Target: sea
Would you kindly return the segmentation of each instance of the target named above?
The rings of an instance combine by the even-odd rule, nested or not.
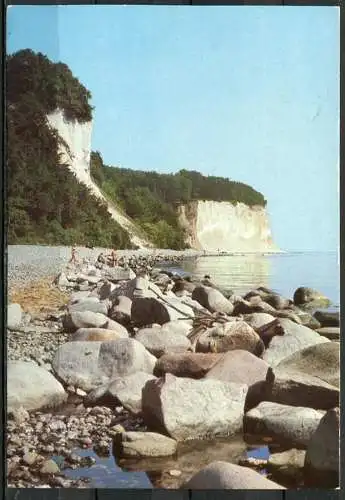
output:
[[[181,263],[179,267],[171,267],[167,263],[165,267],[171,271],[180,272],[184,274],[189,274],[198,279],[202,279],[205,275],[209,275],[212,282],[227,292],[231,291],[237,295],[241,295],[260,286],[264,286],[271,289],[287,298],[292,298],[295,290],[299,287],[304,286],[316,289],[329,298],[332,303],[331,308],[338,310],[340,302],[340,258],[338,252],[292,252],[266,255],[254,254],[207,256],[201,256],[194,259],[187,259]]]

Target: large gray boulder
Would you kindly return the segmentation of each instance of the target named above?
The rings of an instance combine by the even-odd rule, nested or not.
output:
[[[194,317],[193,310],[189,307],[177,300],[173,302],[173,299],[164,300],[160,300],[156,298],[141,298],[135,297],[132,302],[131,315],[131,319],[136,326],[141,327],[156,323],[161,325],[179,318],[185,318]]]
[[[263,359],[271,366],[275,366],[288,356],[307,347],[325,342],[329,342],[329,340],[321,336],[316,332],[302,325],[297,324],[289,319],[280,318],[273,324],[272,322],[272,331],[268,333],[266,329],[266,335],[271,336],[271,339],[267,348],[263,355]]]
[[[339,312],[323,311],[315,311],[314,316],[319,322],[322,328],[323,327],[339,327],[340,325],[340,316]]]
[[[15,410],[21,407],[27,410],[38,410],[43,408],[54,407],[58,406],[67,400],[67,394],[62,386],[50,372],[32,362],[16,361],[9,361],[7,364],[7,411]]]
[[[211,312],[218,312],[225,313],[229,315],[232,314],[234,308],[232,303],[218,290],[214,288],[206,286],[197,286],[192,293],[192,299],[198,301],[200,304]]]
[[[181,441],[188,439],[219,435],[234,434],[241,431],[244,412],[244,404],[247,391],[247,386],[243,384],[227,383],[216,380],[196,380],[176,377],[168,373],[164,380],[148,381],[143,390],[142,403],[144,420],[148,426],[167,433],[176,440]]]
[[[124,325],[129,325],[131,319],[131,315],[132,301],[129,297],[123,296],[118,296],[114,298],[111,306],[109,310],[108,315],[111,319],[120,323]]]
[[[304,466],[305,480],[308,487],[312,487],[333,488],[339,485],[340,449],[340,413],[339,408],[334,408],[329,410],[321,420],[317,428],[309,441]]]
[[[266,302],[262,300],[262,298],[258,296],[250,298],[249,300],[238,300],[234,307],[233,314],[237,316],[238,315],[243,314],[262,313],[266,313],[271,315],[276,316],[277,312],[274,307],[273,307]]]
[[[273,323],[271,322],[275,320],[275,317],[270,314],[266,313],[262,313],[258,313],[246,314],[243,316],[243,320],[256,331],[261,327],[268,324]]]
[[[128,339],[130,338],[104,342],[69,342],[60,346],[56,353],[52,363],[52,366],[59,379],[67,385],[78,387],[86,391],[90,391],[98,386],[108,383],[115,378],[131,374],[140,371],[152,374],[156,359],[145,349],[143,345],[134,339]]]
[[[142,390],[148,380],[156,379],[156,377],[150,374],[140,371],[125,376],[114,378],[110,383],[96,388],[88,393],[87,398],[87,402],[94,404],[105,400],[107,404],[113,405],[119,403],[125,408],[135,414],[141,413],[142,407]]]
[[[197,490],[207,490],[222,489],[238,490],[242,489],[255,490],[279,490],[285,488],[274,482],[266,478],[257,472],[245,467],[226,462],[217,461],[213,462],[197,473],[181,487],[184,489]]]
[[[204,377],[209,370],[222,358],[223,354],[207,353],[202,353],[186,352],[188,353],[170,354],[165,354],[157,360],[154,370],[154,374],[159,378],[167,373],[170,373],[176,376],[197,379]]]
[[[248,351],[260,357],[265,349],[262,341],[256,332],[246,323],[242,321],[231,321],[226,323],[217,325],[208,329],[203,333],[199,337],[196,344],[196,351],[199,352],[217,352],[216,353],[239,349]]]
[[[76,311],[71,313],[67,314],[63,317],[63,327],[65,331],[69,332],[73,332],[80,328],[105,328],[109,321],[109,318],[103,314],[90,311]]]
[[[322,327],[316,330],[318,334],[332,341],[335,341],[340,342],[340,327]]]
[[[336,387],[340,387],[340,347],[338,343],[332,342],[324,342],[326,343],[317,344],[298,351],[282,360],[276,367],[274,371],[276,376],[280,376],[298,374],[308,374],[318,378]]]
[[[98,300],[94,300],[95,297],[85,298],[68,306],[68,313],[79,312],[90,311],[96,313],[100,313],[106,316],[108,312],[108,308],[106,303]]]
[[[266,382],[257,382],[249,387],[246,408],[249,409],[263,401],[267,401],[294,406],[301,406],[325,410],[339,405],[339,388],[329,384],[318,377],[302,373],[291,373],[277,372],[277,376],[271,368],[267,371]]]
[[[125,432],[123,433],[118,433],[114,439],[114,444],[115,454],[121,457],[137,458],[148,457],[163,457],[173,455],[177,449],[177,443],[175,440],[161,434],[150,432]]]
[[[256,435],[271,436],[286,444],[298,446],[303,448],[307,446],[312,435],[318,426],[320,421],[325,412],[303,407],[295,407],[269,402],[262,402],[255,408],[246,413],[244,417],[244,431]]]
[[[81,328],[71,335],[68,340],[71,341],[101,341],[116,340],[120,338],[128,338],[129,336],[127,330],[121,325],[118,326],[122,328],[117,328],[116,330],[112,330],[100,328]]]
[[[157,327],[145,328],[139,330],[136,334],[135,338],[144,345],[149,352],[158,358],[163,355],[169,353],[178,353],[185,352],[191,349],[191,341],[184,335],[178,334],[164,330],[163,328]]]
[[[315,303],[320,302],[320,303],[327,302],[329,303],[329,299],[328,299],[320,292],[314,289],[307,287],[299,287],[294,293],[293,299],[295,304],[298,305],[303,305],[314,302]]]
[[[227,382],[243,383],[249,386],[260,381],[265,381],[269,366],[266,362],[247,351],[241,350],[235,350],[225,353],[211,368],[205,376],[205,378],[215,379]]]
[[[18,304],[13,303],[13,304],[8,305],[7,310],[7,328],[11,330],[14,330],[20,326],[22,321],[23,312],[21,306]]]
[[[306,451],[304,450],[294,448],[289,450],[277,453],[270,454],[267,464],[267,470],[276,478],[281,478],[290,482],[292,481],[295,484],[300,484],[303,480],[303,473]]]

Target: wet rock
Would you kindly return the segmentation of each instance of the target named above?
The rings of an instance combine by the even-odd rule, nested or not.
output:
[[[128,338],[128,333],[126,329],[122,325],[118,325],[117,330],[110,330],[102,328],[80,328],[73,334],[69,337],[69,341],[107,341],[116,340],[122,338]]]
[[[202,334],[199,337],[196,344],[196,352],[214,352],[219,353],[237,349],[246,350],[260,357],[265,349],[262,341],[256,332],[248,325],[242,321],[231,321],[208,329]]]
[[[151,428],[166,432],[176,440],[181,441],[188,439],[225,434],[233,434],[241,430],[247,386],[243,384],[227,383],[216,380],[196,380],[184,378],[178,378],[168,373],[165,378],[147,382],[143,390],[142,400],[143,414],[146,424]]]
[[[333,408],[328,411],[322,419],[310,440],[308,444],[304,466],[305,480],[308,487],[314,487],[332,488],[339,485],[339,473],[340,459],[339,455],[340,449],[340,413],[339,408]]]
[[[306,287],[299,287],[294,293],[293,299],[295,304],[298,305],[302,305],[307,304],[312,302],[316,303],[317,302],[325,303],[329,304],[329,299],[328,299],[322,294],[316,290]]]
[[[56,462],[53,460],[46,460],[43,464],[40,470],[41,475],[45,475],[56,474],[60,472],[60,469]]]
[[[265,381],[267,372],[269,366],[266,362],[247,351],[241,350],[234,350],[224,354],[208,372],[205,377],[207,379],[215,379],[227,382],[234,382],[248,385],[248,386],[260,381]]]
[[[8,305],[7,310],[7,328],[11,330],[14,330],[21,325],[22,321],[23,312],[21,306],[18,304],[13,303],[13,304]]]
[[[177,447],[177,443],[175,440],[161,434],[150,432],[127,432],[117,434],[114,439],[114,445],[115,453],[121,457],[134,457],[138,458],[145,457],[161,457],[173,455],[176,451]]]
[[[252,434],[274,437],[285,444],[298,446],[304,448],[307,446],[312,435],[318,426],[320,421],[325,412],[315,410],[310,408],[284,405],[270,402],[262,402],[255,408],[246,413],[244,417],[244,432]]]
[[[138,331],[135,337],[138,341],[142,343],[149,352],[158,358],[163,355],[169,353],[179,353],[187,351],[191,349],[191,343],[188,338],[184,335],[174,333],[159,327],[154,328],[143,328]]]
[[[193,290],[192,295],[192,299],[198,301],[200,304],[211,312],[221,312],[227,314],[232,314],[234,308],[232,303],[218,290],[212,287],[202,286],[198,286]]]
[[[323,327],[316,330],[318,334],[332,341],[340,341],[340,327]]]
[[[263,359],[271,366],[275,366],[286,357],[302,349],[316,344],[320,344],[324,342],[328,342],[328,339],[322,337],[312,330],[304,326],[295,323],[288,319],[280,318],[267,327],[265,335],[272,337],[267,348],[263,355]]]
[[[275,478],[281,478],[284,480],[292,480],[294,483],[302,481],[303,477],[303,471],[306,452],[305,450],[295,449],[291,449],[280,453],[275,453],[271,454],[268,460],[267,465],[267,470],[274,475]]]
[[[152,374],[156,359],[140,343],[133,339],[119,339],[114,341],[102,342],[69,342],[63,345],[57,350],[52,366],[59,379],[63,380],[66,385],[72,385],[80,388],[86,391],[90,391],[98,386],[105,384],[115,377],[128,375],[139,371],[143,371]]]
[[[316,319],[320,323],[321,327],[339,327],[340,325],[340,316],[339,312],[317,311],[313,314]]]
[[[202,378],[221,358],[223,354],[205,353],[197,353],[187,352],[189,353],[169,354],[165,354],[157,360],[154,370],[154,375],[160,377],[167,373],[170,373],[179,377],[198,379]]]
[[[22,408],[29,410],[34,410],[42,408],[58,406],[67,400],[67,394],[62,386],[51,373],[32,362],[17,361],[17,362],[7,362],[7,408],[9,412]]]
[[[308,374],[317,377],[333,386],[340,387],[340,349],[339,344],[332,342],[324,342],[326,343],[317,344],[298,351],[282,360],[276,367],[274,372],[277,377],[281,376],[297,374]]]
[[[264,490],[269,489],[273,490],[278,489],[285,489],[285,488],[274,482],[266,478],[257,472],[245,467],[226,462],[213,462],[197,473],[181,487],[184,489],[198,490],[225,489],[255,489]]]

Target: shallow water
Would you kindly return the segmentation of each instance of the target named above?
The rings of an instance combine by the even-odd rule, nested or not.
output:
[[[317,289],[332,301],[332,307],[336,309],[339,307],[340,286],[340,271],[338,255],[336,252],[328,252],[320,253],[316,252],[300,253],[293,253],[266,255],[247,255],[207,256],[181,262],[182,270],[200,279],[206,274],[210,275],[213,282],[225,290],[230,290],[239,295],[259,286],[265,286],[291,299],[295,290],[302,285]],[[167,265],[171,270],[179,271],[178,267],[172,268]]]

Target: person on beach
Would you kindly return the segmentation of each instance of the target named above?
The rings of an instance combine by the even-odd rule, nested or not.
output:
[[[111,255],[111,263],[112,267],[115,267],[117,263],[117,257],[115,249],[113,249]]]
[[[77,264],[78,260],[77,262],[76,246],[74,244],[71,250],[71,257],[69,263],[73,264]]]

